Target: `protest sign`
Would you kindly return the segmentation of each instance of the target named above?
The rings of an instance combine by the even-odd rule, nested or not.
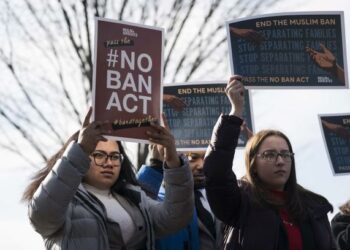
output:
[[[334,174],[341,174],[350,173],[350,114],[334,114],[330,115],[319,115],[319,119],[321,127],[323,137],[330,162]]]
[[[151,120],[160,118],[162,107],[162,84],[163,50],[163,30],[158,28],[101,18],[96,18],[95,51],[93,86],[93,120],[103,121],[108,120],[112,122],[113,131],[105,136],[116,139],[139,142],[147,142],[146,130],[149,125]]]
[[[168,104],[164,104],[163,109],[171,131],[175,138],[177,150],[182,151],[194,150],[196,151],[205,150],[209,144],[213,128],[221,113],[228,114],[231,110],[231,105],[228,98],[225,93],[226,82],[199,82],[195,83],[186,83],[166,85],[164,87],[164,96],[172,96],[176,98],[180,98],[186,105],[182,111],[177,111]],[[252,131],[252,123],[249,97],[249,93],[247,89],[245,92],[245,105],[243,117],[248,127]],[[242,147],[246,144],[247,139],[242,133],[239,139],[238,146]]]
[[[272,14],[261,16],[237,19],[226,23],[230,54],[231,71],[235,74],[243,75],[244,86],[258,88],[344,88],[348,87],[344,24],[344,12],[301,12],[299,13],[292,13]]]

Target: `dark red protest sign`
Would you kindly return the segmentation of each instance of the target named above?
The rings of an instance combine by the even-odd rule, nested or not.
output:
[[[116,139],[141,142],[145,142],[147,138],[145,131],[151,120],[160,118],[162,106],[161,100],[162,90],[161,86],[162,78],[162,67],[163,29],[101,18],[96,18],[95,48],[94,80],[93,87],[93,119],[101,121],[110,120],[113,124],[113,129],[112,133],[107,135]]]

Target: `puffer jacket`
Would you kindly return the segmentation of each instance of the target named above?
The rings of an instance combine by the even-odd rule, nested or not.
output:
[[[288,249],[288,240],[280,218],[278,212],[269,207],[261,205],[257,202],[249,183],[245,182],[239,182],[232,170],[232,164],[242,121],[240,118],[233,116],[227,116],[221,115],[214,128],[210,145],[207,151],[204,166],[204,171],[206,178],[206,187],[207,195],[211,208],[215,215],[227,225],[230,226],[225,235],[225,249],[264,250],[271,250]],[[308,215],[308,220],[300,226],[303,244],[303,249],[312,250],[327,250],[336,249],[327,215],[327,213],[333,209],[326,199],[322,198],[322,202],[313,202],[312,197],[301,196],[305,205],[305,209]]]
[[[107,217],[105,209],[102,204],[85,190],[81,184],[82,179],[90,167],[90,159],[77,143],[71,143],[67,148],[62,158],[58,160],[52,170],[38,188],[29,204],[29,217],[34,229],[44,238],[46,249],[56,250],[60,249],[69,250],[105,250],[110,249],[107,233]],[[168,184],[166,190],[167,196],[164,202],[153,201],[137,186],[127,185],[122,193],[138,207],[144,221],[136,222],[138,231],[138,224],[145,225],[146,239],[146,245],[143,249],[149,250],[154,249],[154,242],[156,237],[160,237],[178,230],[186,225],[191,218],[193,210],[193,199],[192,190],[193,184],[192,175],[185,158],[183,167],[169,169],[165,168],[164,177]],[[128,250],[128,245],[123,248]]]

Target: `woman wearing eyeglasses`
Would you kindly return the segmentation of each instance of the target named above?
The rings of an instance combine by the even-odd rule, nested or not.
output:
[[[46,249],[92,250],[123,249],[154,249],[154,242],[155,238],[175,231],[185,226],[191,218],[193,209],[193,182],[191,172],[186,161],[177,155],[173,136],[164,128],[155,124],[151,125],[148,132],[150,142],[162,147],[165,151],[164,160],[164,178],[167,183],[166,192],[166,199],[162,203],[148,198],[138,185],[132,165],[120,142],[105,139],[102,135],[111,125],[107,122],[94,122],[89,124],[91,109],[85,120],[83,128],[71,137],[59,152],[54,155],[47,163],[46,167],[39,172],[27,188],[22,199],[29,201],[29,218],[34,228],[44,238]]]
[[[204,164],[204,171],[206,178],[206,189],[209,202],[213,212],[219,219],[229,226],[226,231],[225,249],[270,250],[286,249],[291,250],[325,250],[336,249],[327,216],[328,211],[332,211],[332,207],[326,199],[319,195],[305,189],[297,184],[295,166],[294,153],[289,139],[280,131],[272,130],[263,130],[251,137],[245,148],[245,156],[246,174],[244,178],[238,181],[232,169],[232,164],[242,121],[244,102],[243,87],[240,76],[232,76],[229,81],[226,88],[226,93],[232,105],[232,110],[229,115],[221,115],[214,128],[210,144],[208,148]]]

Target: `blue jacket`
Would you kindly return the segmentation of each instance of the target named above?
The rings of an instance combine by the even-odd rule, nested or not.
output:
[[[199,250],[200,248],[199,231],[196,211],[194,210],[193,215],[191,220],[189,224],[184,228],[174,233],[156,240],[156,250]],[[164,190],[161,186],[163,179],[163,174],[150,167],[143,165],[138,172],[138,180],[142,186],[146,189],[151,196],[155,196],[159,200],[164,200]]]

